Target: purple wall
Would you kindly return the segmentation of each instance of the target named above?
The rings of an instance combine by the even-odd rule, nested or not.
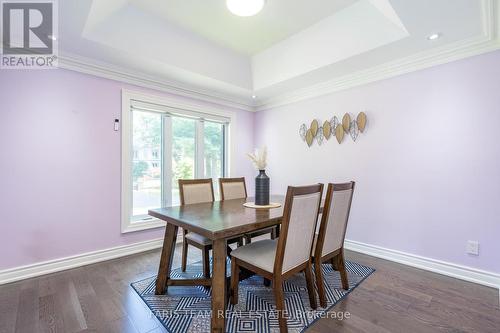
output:
[[[257,113],[255,123],[256,145],[267,144],[269,151],[269,172],[274,193],[283,193],[288,185],[355,180],[357,184],[347,236],[348,239],[494,272],[500,272],[500,147],[500,51],[428,69],[348,90]],[[369,121],[366,131],[355,143],[348,136],[340,146],[333,138],[319,146],[315,143],[310,149],[299,137],[299,126],[316,118],[323,121],[336,115],[340,119],[345,112],[355,115],[366,108]],[[478,240],[480,244],[480,256],[476,257],[465,254],[466,240]]]
[[[1,223],[0,242],[1,246],[0,269],[4,269],[162,237],[164,230],[158,229],[122,235],[120,231],[120,184],[121,180],[120,133],[113,131],[113,120],[121,115],[121,88],[155,93],[155,92],[108,80],[64,70],[16,71],[5,71],[0,72],[0,201]],[[243,153],[253,149],[253,113],[232,110],[238,114],[236,118],[238,134],[235,138],[238,147],[233,174],[251,178],[255,173]]]
[[[243,153],[265,143],[269,149],[269,172],[274,193],[283,193],[287,185],[319,182],[357,180],[357,185],[347,239],[500,273],[499,253],[500,217],[500,129],[500,52],[495,52],[321,97],[258,113],[236,111],[238,132],[234,174],[252,178],[255,173]],[[121,235],[120,228],[120,134],[113,131],[113,119],[121,116],[121,88],[150,92],[155,92],[114,81],[63,70],[43,71],[1,71],[0,76],[0,178],[1,243],[0,270],[161,237],[163,231],[159,229]],[[308,148],[298,135],[299,125],[315,118],[323,120],[348,112],[354,115],[366,108],[369,120],[366,132],[354,144],[348,136],[342,145],[330,141]],[[475,257],[465,254],[466,240],[479,240],[481,256]]]

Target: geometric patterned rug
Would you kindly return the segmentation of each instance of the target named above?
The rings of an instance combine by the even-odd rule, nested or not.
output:
[[[154,295],[156,276],[130,284],[147,305],[152,312],[170,333],[199,332],[209,332],[211,317],[211,296],[209,288],[198,286],[181,286],[169,287],[166,295]],[[322,267],[327,297],[327,308],[320,307],[318,302],[318,307],[315,311],[310,307],[304,274],[297,274],[284,282],[285,308],[289,332],[303,332],[313,323],[324,316],[336,304],[372,273],[374,269],[354,262],[346,261],[346,267],[350,286],[349,290],[342,289],[339,272],[333,270],[331,264],[323,264]],[[233,306],[229,303],[226,314],[226,332],[251,332],[274,333],[280,332],[275,307],[274,294],[271,288],[264,286],[262,277],[255,275],[239,283],[239,303]],[[185,272],[181,272],[180,268],[173,270],[170,276],[177,279],[202,277],[202,266],[201,261],[188,266]],[[230,261],[228,257],[228,271],[230,273]]]

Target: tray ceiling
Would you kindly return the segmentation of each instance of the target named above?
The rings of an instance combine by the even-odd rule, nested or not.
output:
[[[227,11],[224,0],[111,0],[103,1],[82,0],[59,2],[60,13],[59,42],[61,58],[93,65],[182,89],[196,91],[204,95],[233,101],[245,106],[265,105],[276,98],[369,70],[388,63],[462,44],[494,38],[488,30],[497,17],[497,0],[421,0],[417,1],[397,0],[268,0],[262,11],[254,17],[237,17]],[[426,38],[433,33],[441,33],[441,38],[431,41]]]

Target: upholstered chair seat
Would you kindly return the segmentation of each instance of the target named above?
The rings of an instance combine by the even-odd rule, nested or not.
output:
[[[188,232],[185,237],[189,240],[203,245],[208,245],[212,244],[212,241],[209,239],[203,236],[193,232]]]
[[[271,273],[273,272],[275,259],[276,256],[277,240],[266,239],[254,242],[250,244],[240,247],[236,249],[231,252],[231,256],[238,259]]]

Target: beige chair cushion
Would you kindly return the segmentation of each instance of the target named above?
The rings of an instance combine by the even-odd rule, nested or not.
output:
[[[252,243],[235,249],[231,252],[231,256],[271,273],[273,273],[274,269],[275,256],[276,256],[277,241],[268,239],[266,240],[257,241]]]
[[[190,240],[199,244],[205,245],[209,245],[213,242],[211,240],[203,236],[193,232],[188,232],[185,237]]]
[[[212,190],[212,183],[202,183],[200,184],[187,184],[183,185],[183,189],[184,201],[185,204],[192,204],[210,202],[214,201]]]
[[[222,182],[222,186],[224,195],[224,200],[238,199],[246,197],[244,183],[242,182]]]
[[[282,273],[285,273],[298,266],[310,260],[312,246],[316,228],[316,222],[318,214],[318,210],[321,194],[320,192],[311,194],[294,196],[292,206],[288,228],[286,243],[284,254]]]
[[[324,243],[322,251],[322,256],[323,256],[337,250],[343,246],[344,236],[346,230],[350,203],[353,192],[350,188],[349,190],[338,191],[334,191],[332,197],[332,202],[331,202]]]

